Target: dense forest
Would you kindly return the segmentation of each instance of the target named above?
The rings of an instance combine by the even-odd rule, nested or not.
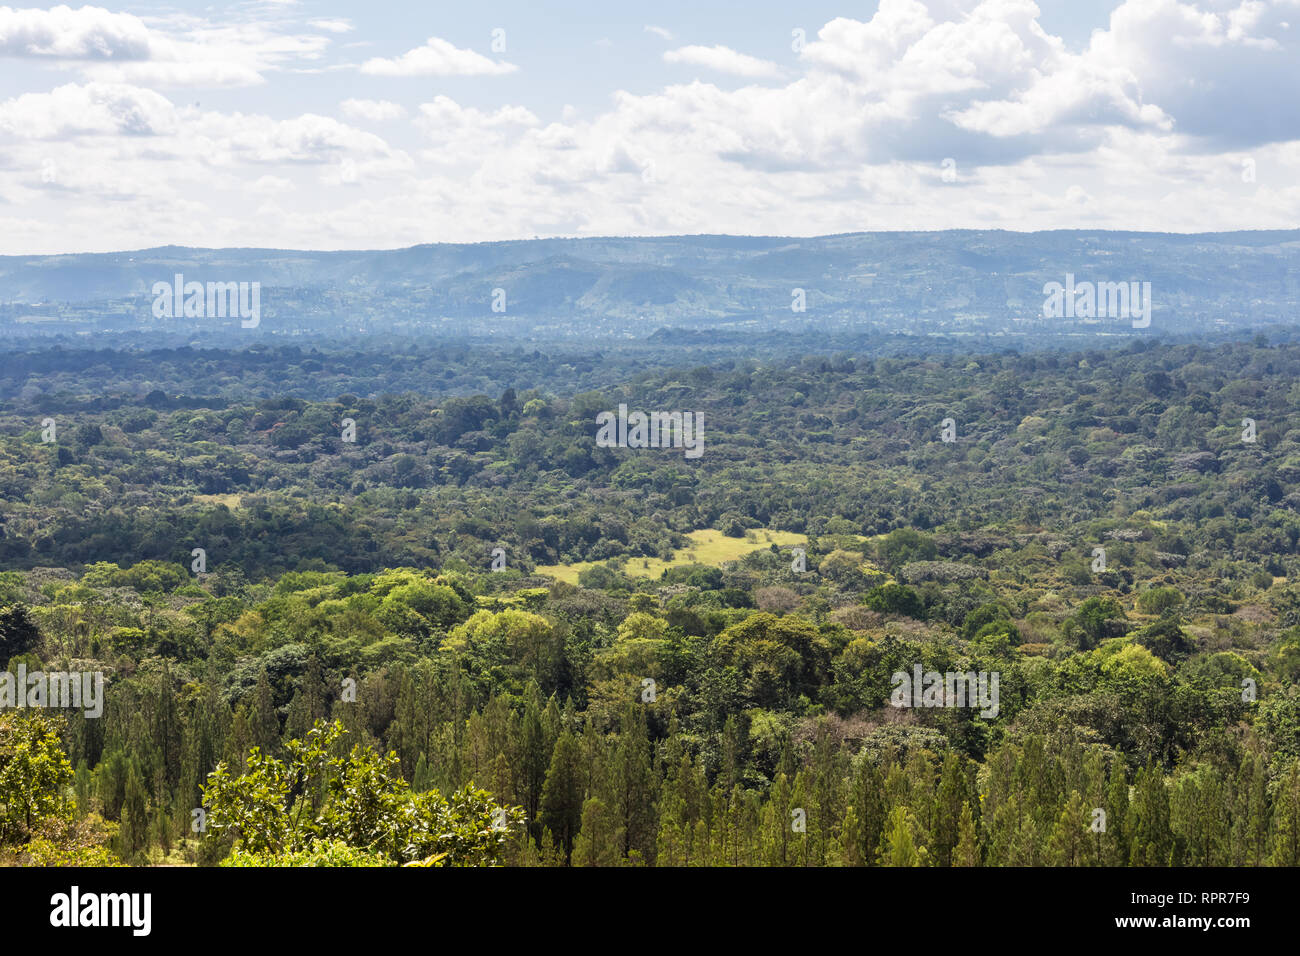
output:
[[[396,390],[321,391],[327,372],[345,387],[375,371],[325,354],[300,353],[276,392],[263,356],[178,350],[148,392],[107,353],[29,353],[6,375],[0,405],[0,653],[11,674],[102,673],[102,710],[37,705],[0,709],[0,845],[10,862],[241,865],[1190,865],[1300,864],[1300,585],[1300,346],[1259,338],[1211,345],[1140,342],[1104,350],[876,356],[847,353],[657,369],[642,356],[582,367],[539,355],[489,361],[491,392],[422,360],[403,367]],[[693,412],[701,423],[704,452],[598,446],[597,415],[619,407]],[[996,707],[899,704],[898,674],[995,675]]]

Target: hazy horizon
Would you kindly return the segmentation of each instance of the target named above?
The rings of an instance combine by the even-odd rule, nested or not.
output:
[[[389,246],[345,246],[325,248],[243,245],[212,246],[170,243],[160,245],[95,251],[89,250],[41,251],[0,254],[0,259],[15,258],[116,255],[151,252],[171,248],[203,252],[246,251],[300,252],[314,254],[396,252],[430,246],[481,246],[541,242],[586,241],[641,241],[707,239],[711,238],[796,241],[844,238],[868,235],[917,235],[951,233],[1004,233],[1020,235],[1033,235],[1057,233],[1077,233],[1149,236],[1209,237],[1245,234],[1300,232],[1300,223],[1292,227],[1182,231],[1176,230],[1150,230],[1067,227],[1032,229],[962,227],[923,229],[888,229],[806,234],[683,233],[533,236],[475,241],[428,241]]]

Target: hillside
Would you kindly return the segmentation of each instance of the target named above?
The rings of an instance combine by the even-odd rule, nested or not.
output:
[[[264,317],[258,335],[304,332],[339,336],[397,332],[431,335],[524,335],[560,339],[650,334],[661,327],[750,331],[815,329],[821,334],[854,330],[1035,334],[1069,328],[1132,334],[1127,320],[1043,319],[1044,285],[1075,274],[1079,281],[1151,283],[1153,328],[1170,333],[1290,321],[1300,303],[1300,232],[1248,232],[1186,235],[1168,233],[949,231],[851,234],[808,238],[703,236],[649,238],[549,239],[464,245],[446,244],[367,252],[312,252],[266,249],[211,250],[170,247],[121,253],[0,258],[0,326],[25,335],[115,330],[239,335],[238,321],[153,318],[153,285],[182,274],[188,282],[260,282]],[[792,312],[794,289],[803,289],[806,311]]]

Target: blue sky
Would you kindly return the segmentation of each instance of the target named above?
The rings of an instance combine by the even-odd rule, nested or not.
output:
[[[124,250],[163,244],[352,248],[561,235],[728,233],[805,235],[873,229],[1006,228],[1127,228],[1178,231],[1295,227],[1300,216],[1300,0],[1126,0],[1118,2],[999,0],[886,0],[882,3],[350,3],[262,2],[0,8],[0,253]]]

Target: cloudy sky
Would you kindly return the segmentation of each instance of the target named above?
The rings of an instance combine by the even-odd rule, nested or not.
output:
[[[864,2],[607,2],[344,3],[316,0],[242,2],[0,8],[0,254],[108,251],[163,245],[367,248],[549,236],[711,233],[805,235],[868,230],[967,228],[1110,228],[1184,232],[1300,226],[1300,0],[868,0]]]

